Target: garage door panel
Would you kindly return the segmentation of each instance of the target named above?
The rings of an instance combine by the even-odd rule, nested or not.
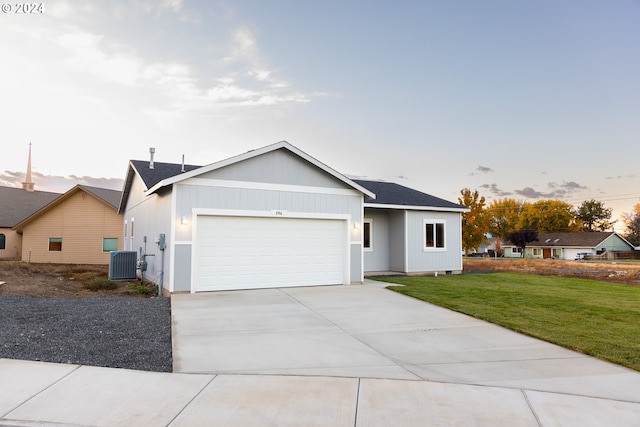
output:
[[[327,284],[343,284],[346,271],[347,231],[343,220],[206,216],[198,217],[197,256],[195,260],[198,280],[196,286],[196,291],[318,285]]]

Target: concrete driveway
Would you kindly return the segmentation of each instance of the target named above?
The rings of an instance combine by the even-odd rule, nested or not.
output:
[[[527,336],[384,289],[388,285],[367,280],[363,285],[273,289],[172,296],[174,373],[255,374],[368,378],[467,384],[543,391],[640,403],[640,374]]]
[[[165,373],[0,359],[0,426],[170,426],[339,426],[343,427],[430,426],[640,426],[640,373],[635,372],[545,343],[384,289],[382,284],[368,281],[366,285],[227,292],[172,296],[175,373]]]

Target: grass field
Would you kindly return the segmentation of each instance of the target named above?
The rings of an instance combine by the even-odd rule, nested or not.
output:
[[[392,290],[497,324],[568,348],[640,371],[640,287],[589,280],[518,273],[492,273],[488,274],[471,274],[430,277],[389,277],[376,279],[406,286],[390,286]]]

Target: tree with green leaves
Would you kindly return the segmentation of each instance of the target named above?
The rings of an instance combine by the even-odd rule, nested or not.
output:
[[[488,219],[488,231],[494,236],[504,241],[508,240],[509,233],[516,230],[520,220],[520,216],[527,202],[506,198],[499,200],[495,200],[487,207],[486,212]]]
[[[572,205],[559,200],[542,200],[526,205],[522,211],[518,225],[518,229],[532,229],[541,232],[575,232],[580,231],[580,223],[577,219],[574,211]]]
[[[470,211],[462,214],[462,242],[463,250],[467,253],[471,251],[477,251],[480,245],[486,242],[486,234],[488,231],[488,219],[484,210],[485,204],[485,200],[484,196],[480,196],[477,190],[472,191],[466,187],[460,191],[461,197],[458,198],[458,203],[470,209]]]
[[[577,208],[576,217],[582,224],[582,231],[589,232],[598,232],[609,231],[612,227],[615,221],[611,221],[612,212],[612,208],[605,208],[603,202],[592,199],[591,200],[585,201]]]

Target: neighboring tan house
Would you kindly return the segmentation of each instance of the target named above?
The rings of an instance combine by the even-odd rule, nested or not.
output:
[[[122,250],[123,217],[116,212],[121,196],[121,191],[112,190],[81,185],[77,185],[20,222],[13,226],[13,230],[22,234],[22,246],[21,257],[22,261],[40,263],[105,264],[109,264],[110,251]]]
[[[583,257],[577,254],[599,255],[608,252],[625,251],[634,251],[634,246],[615,232],[562,232],[560,233],[538,233],[538,241],[527,243],[525,250],[524,257],[533,258],[550,258],[572,260]],[[506,242],[503,247],[505,257],[522,257],[522,250],[514,245],[510,242]]]
[[[20,260],[22,251],[22,235],[12,228],[13,227],[54,200],[62,194],[57,193],[29,190],[25,188],[4,187],[0,187],[0,259],[5,259]]]
[[[125,217],[124,249],[154,255],[148,258],[144,277],[162,285],[165,292],[198,292],[202,291],[362,283],[365,272],[391,270],[407,273],[459,272],[462,268],[461,243],[461,215],[466,208],[397,184],[352,180],[283,140],[207,166],[198,166],[153,162],[153,153],[150,161],[130,161],[119,210]]]

